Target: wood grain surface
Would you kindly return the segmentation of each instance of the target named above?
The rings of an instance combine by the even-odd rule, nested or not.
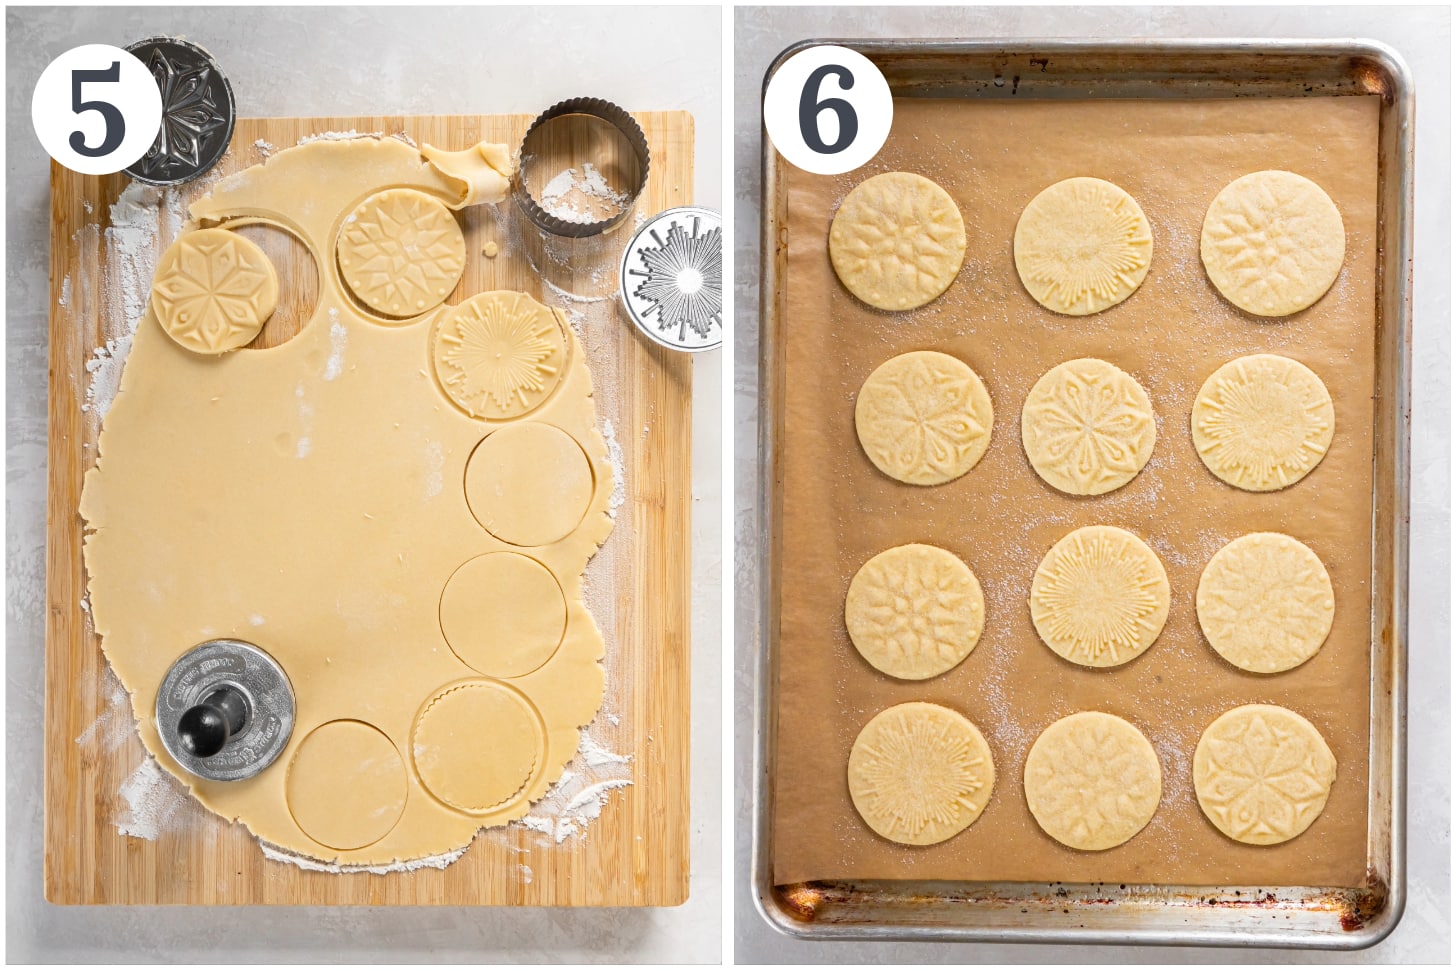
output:
[[[627,491],[613,539],[626,544],[613,559],[611,616],[598,616],[608,643],[607,703],[620,713],[618,726],[599,719],[592,732],[607,748],[632,756],[631,785],[615,792],[582,837],[555,842],[516,825],[478,837],[450,867],[383,874],[312,872],[268,859],[246,828],[205,811],[189,798],[154,840],[121,835],[116,822],[129,810],[120,789],[146,757],[124,702],[125,727],[117,732],[116,682],[83,607],[86,580],[81,551],[84,524],[77,511],[84,473],[93,462],[99,418],[83,408],[94,350],[126,332],[121,315],[107,312],[101,287],[120,271],[106,264],[108,211],[129,183],[125,176],[86,177],[52,165],[45,751],[45,890],[48,901],[66,904],[219,904],[676,905],[687,898],[688,876],[690,494],[691,360],[641,337],[616,306],[614,273],[634,220],[608,236],[578,241],[544,239],[506,202],[461,213],[470,256],[452,303],[486,289],[519,289],[575,314],[591,357],[600,414],[620,423]],[[519,146],[530,115],[238,120],[230,150],[215,170],[223,176],[263,161],[265,152],[319,132],[405,133],[416,141],[458,150],[483,140]],[[691,203],[693,120],[686,112],[636,113],[651,149],[651,174],[635,209],[645,215]],[[317,285],[317,273],[302,246],[281,231],[247,230],[278,266],[285,298],[254,346],[278,344],[302,326]],[[599,135],[577,133],[547,151],[566,166],[592,158]],[[514,222],[520,233],[491,260],[481,252]],[[163,206],[158,218],[158,254],[176,233]],[[196,182],[177,191],[187,203],[208,191]]]

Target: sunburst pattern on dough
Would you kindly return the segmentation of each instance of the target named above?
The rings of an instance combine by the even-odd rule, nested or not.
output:
[[[250,240],[228,229],[210,228],[188,232],[171,245],[159,260],[152,286],[151,309],[166,333],[178,344],[199,354],[217,354],[245,346],[254,339],[276,307],[279,292],[276,272],[264,252]]]
[[[1320,463],[1332,442],[1335,416],[1330,393],[1317,375],[1302,363],[1279,355],[1259,354],[1238,358],[1220,367],[1204,383],[1194,403],[1191,422],[1195,448],[1207,468],[1226,483],[1250,491],[1274,491],[1296,483]]]
[[[856,399],[855,416],[856,432],[865,453],[882,472],[900,481],[918,485],[936,485],[953,480],[973,468],[987,450],[994,415],[989,395],[977,374],[960,360],[939,352],[916,351],[894,357],[877,368],[864,383]]]
[[[1063,180],[1043,190],[1024,208],[1014,234],[1014,261],[1023,285],[1040,305],[1060,313],[1077,316],[1100,312],[1124,300],[1138,288],[1149,270],[1153,245],[1150,226],[1138,203],[1123,189],[1105,180],[1083,177]]]
[[[878,714],[862,729],[849,756],[848,775],[850,792],[857,811],[872,830],[893,841],[911,845],[928,845],[946,840],[974,822],[986,807],[995,779],[990,749],[976,726],[955,711],[928,703],[914,702],[895,706]]]
[[[525,294],[513,291],[494,291],[477,295],[459,306],[442,322],[435,336],[433,351],[439,381],[450,398],[471,416],[496,420],[515,418],[530,413],[551,395],[563,376],[566,344],[563,327],[552,311]]]
[[[1229,543],[1214,556],[1202,573],[1196,596],[1197,619],[1209,643],[1224,659],[1244,670],[1259,673],[1282,672],[1302,664],[1320,650],[1331,629],[1335,607],[1332,583],[1318,556],[1306,545],[1282,533],[1250,533]]]
[[[1194,782],[1198,801],[1207,818],[1224,834],[1244,844],[1269,845],[1285,842],[1305,831],[1322,812],[1337,773],[1336,759],[1318,730],[1299,714],[1273,705],[1246,705],[1224,713],[1205,730],[1194,754]]]
[[[1130,532],[1113,526],[1089,526],[1073,531],[1053,546],[1038,566],[1032,582],[1030,609],[1038,635],[1052,651],[1072,662],[1093,668],[1121,665],[1143,653],[1159,636],[1168,615],[1170,592],[1166,573],[1158,557],[1144,542]]]
[[[1044,832],[1064,845],[1081,850],[1104,850],[1124,843],[1143,829],[1155,813],[1161,796],[1161,770],[1155,750],[1139,729],[1119,717],[1101,712],[1082,712],[1060,719],[1041,733],[1028,754],[1024,772],[1024,787],[1029,809]]]
[[[909,310],[926,304],[945,291],[961,268],[966,244],[964,225],[959,209],[948,193],[933,181],[914,173],[893,172],[872,176],[851,190],[837,211],[830,230],[829,249],[834,270],[847,289],[865,303],[883,310]]]
[[[373,311],[393,317],[414,316],[441,304],[458,283],[464,266],[465,250],[463,232],[443,202],[416,189],[386,189],[362,202],[346,220],[338,242],[338,262],[342,278],[354,296]]]
[[[1022,414],[1022,441],[1029,460],[1040,477],[1059,491],[1077,495],[1098,495],[1117,489],[1133,479],[1151,457],[1156,437],[1154,414],[1147,394],[1134,378],[1112,364],[1097,359],[1085,358],[1061,363],[1042,376],[1027,395]]]
[[[982,633],[985,599],[974,572],[954,554],[934,546],[913,544],[882,551],[864,564],[850,583],[845,609],[846,623],[852,642],[864,659],[879,671],[897,678],[917,680],[929,678],[951,669],[972,652]]]

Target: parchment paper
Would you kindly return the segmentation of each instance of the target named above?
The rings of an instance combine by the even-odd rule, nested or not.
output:
[[[821,879],[925,879],[1245,885],[1357,885],[1364,878],[1367,813],[1378,102],[1354,96],[1210,101],[997,102],[897,99],[891,138],[871,165],[839,177],[813,176],[786,165],[788,225],[778,714],[773,855],[775,884]],[[1246,315],[1221,299],[1204,273],[1197,250],[1203,217],[1215,193],[1236,177],[1269,167],[1297,171],[1323,186],[1343,214],[1347,243],[1343,270],[1329,293],[1305,312],[1275,321]],[[997,780],[987,810],[969,829],[939,845],[912,849],[879,838],[860,820],[849,798],[845,765],[857,732],[880,709],[916,699],[960,710],[980,727],[994,752]],[[1191,759],[1202,729],[1228,708],[1257,701],[1290,707],[1318,726],[1338,760],[1338,776],[1323,814],[1301,837],[1274,847],[1245,846],[1222,836],[1197,808]],[[1117,669],[1094,671],[1057,658],[1036,636],[1026,604],[1032,576],[1045,551],[1070,530],[1097,522],[1123,526],[1149,542],[1168,571],[1173,603],[1162,636],[1143,656]],[[1310,365],[1331,391],[1337,419],[1332,447],[1319,467],[1289,490],[1258,495],[1224,485],[1201,465],[1188,428],[1193,399],[1208,374],[1233,357],[1256,352],[1282,353]],[[1330,572],[1337,600],[1333,629],[1321,652],[1298,669],[1269,677],[1244,673],[1221,661],[1198,629],[1193,599],[1201,571],[1218,548],[1246,532],[1285,531],[1314,548]],[[883,549],[912,541],[942,545],[970,563],[985,590],[988,620],[977,649],[955,670],[925,682],[900,682],[879,674],[858,656],[844,628],[843,604],[849,581],[862,562]],[[1138,725],[1160,754],[1163,800],[1148,827],[1123,846],[1097,853],[1068,850],[1041,832],[1025,806],[1021,775],[1028,748],[1046,725],[1080,709],[1112,712]],[[918,171],[942,185],[960,204],[969,236],[965,265],[946,295],[916,312],[882,313],[855,300],[837,281],[826,253],[829,221],[848,190],[870,175],[893,170]],[[1155,241],[1151,269],[1140,289],[1120,305],[1090,317],[1064,317],[1043,309],[1022,289],[1011,258],[1014,227],[1023,207],[1041,189],[1066,177],[1108,178],[1134,195],[1150,220]],[[975,470],[948,485],[926,488],[897,483],[877,471],[857,445],[853,403],[862,380],[884,359],[914,349],[938,349],[967,361],[985,381],[996,409],[991,446]],[[1128,486],[1102,497],[1068,497],[1042,483],[1020,445],[1020,408],[1034,380],[1058,362],[1101,356],[1134,375],[1149,393],[1157,415],[1157,442],[1150,463]]]

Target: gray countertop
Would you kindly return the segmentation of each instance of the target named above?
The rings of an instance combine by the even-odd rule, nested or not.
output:
[[[735,276],[734,408],[735,600],[735,763],[734,944],[739,963],[1171,963],[1448,963],[1450,949],[1449,788],[1450,745],[1449,483],[1450,327],[1450,8],[1108,7],[897,8],[874,5],[849,8],[738,8],[735,12],[734,168]],[[1409,679],[1408,900],[1403,920],[1387,940],[1364,952],[1287,951],[1026,945],[840,944],[789,940],[770,928],[755,910],[748,880],[752,807],[750,752],[754,743],[753,654],[757,627],[756,475],[760,138],[759,100],[764,72],[777,54],[794,41],[817,37],[1367,37],[1392,45],[1411,67],[1417,95],[1413,382]]]
[[[7,958],[13,962],[284,962],[289,961],[714,962],[721,953],[722,874],[721,537],[722,350],[697,356],[694,368],[691,869],[690,901],[674,909],[336,908],[55,907],[42,900],[41,861],[48,274],[48,160],[30,128],[29,100],[36,78],[51,58],[80,43],[124,44],[155,34],[181,34],[206,46],[222,61],[232,81],[241,116],[535,112],[563,98],[592,93],[636,110],[688,109],[696,120],[695,201],[718,210],[723,206],[722,17],[719,8],[659,8],[630,15],[611,8],[281,8],[13,8],[7,9],[7,599]]]

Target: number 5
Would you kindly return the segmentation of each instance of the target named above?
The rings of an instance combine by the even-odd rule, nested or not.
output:
[[[125,136],[125,122],[121,111],[113,104],[103,101],[82,101],[82,85],[88,82],[120,82],[120,62],[113,62],[109,68],[101,70],[76,70],[72,72],[72,111],[78,115],[86,111],[97,111],[102,115],[105,125],[105,133],[100,145],[94,148],[86,146],[84,132],[72,131],[69,140],[70,147],[79,154],[87,157],[96,158],[108,155],[120,146]]]
[[[812,72],[806,82],[800,98],[799,109],[800,128],[806,145],[817,154],[836,154],[843,151],[853,143],[858,133],[858,119],[852,104],[841,98],[828,98],[817,100],[821,84],[828,75],[835,75],[842,90],[850,90],[854,84],[854,74],[846,67],[835,64],[822,65]],[[824,142],[819,133],[818,117],[823,110],[831,110],[837,115],[839,130],[835,142],[831,145]]]

